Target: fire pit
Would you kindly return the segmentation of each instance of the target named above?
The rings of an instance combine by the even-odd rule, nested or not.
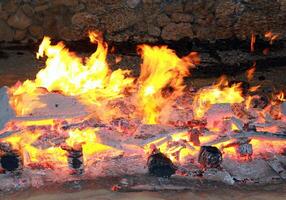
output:
[[[91,56],[83,57],[71,52],[62,42],[52,43],[50,38],[45,37],[39,47],[37,58],[44,57],[46,64],[38,73],[35,79],[17,83],[10,87],[2,87],[0,91],[0,161],[1,177],[0,190],[4,191],[19,188],[38,187],[53,183],[61,183],[78,180],[97,179],[101,177],[130,177],[139,175],[144,177],[158,179],[160,184],[151,188],[155,190],[168,189],[191,189],[187,182],[201,180],[222,182],[226,184],[260,184],[281,182],[286,179],[286,104],[283,90],[265,98],[257,92],[259,86],[249,86],[256,66],[247,71],[248,82],[236,81],[228,81],[226,77],[222,77],[214,84],[197,90],[184,84],[184,78],[190,75],[190,71],[200,62],[200,54],[192,52],[183,57],[177,56],[175,52],[166,46],[138,45],[138,53],[142,58],[140,77],[133,76],[130,70],[119,69],[112,71],[107,62],[108,44],[104,42],[101,33],[89,32],[90,41],[97,45],[97,49]],[[150,190],[150,184],[135,181],[131,178],[124,178],[112,187],[116,190]]]

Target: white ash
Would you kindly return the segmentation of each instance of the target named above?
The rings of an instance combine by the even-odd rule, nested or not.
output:
[[[1,130],[5,127],[6,123],[10,121],[11,119],[15,118],[16,114],[15,112],[9,103],[8,87],[2,87],[0,90],[0,130]]]

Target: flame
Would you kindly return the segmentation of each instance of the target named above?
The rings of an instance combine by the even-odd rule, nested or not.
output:
[[[206,112],[211,106],[212,104],[227,103],[233,104],[234,103],[240,103],[244,101],[244,97],[242,95],[242,90],[241,92],[240,83],[231,85],[233,86],[228,86],[228,81],[223,76],[218,83],[214,85],[207,88],[202,89],[197,92],[194,98],[193,105],[194,117],[197,118],[202,118]]]
[[[173,50],[169,49],[165,46],[157,47],[158,46],[153,47],[146,45],[140,45],[139,48],[143,62],[141,66],[141,72],[140,76],[138,80],[139,88],[137,95],[137,99],[139,110],[143,113],[144,117],[144,122],[149,124],[153,124],[159,122],[159,115],[164,106],[171,103],[175,99],[180,95],[181,95],[184,88],[183,78],[189,75],[189,68],[194,66],[198,61],[198,57],[196,53],[192,53],[182,58],[178,57]],[[165,88],[168,87],[172,89],[171,93],[166,97],[163,93]]]
[[[47,56],[46,67],[39,71],[34,81],[27,80],[22,85],[13,87],[11,90],[12,97],[11,103],[18,114],[27,113],[27,110],[30,110],[25,103],[21,102],[23,98],[24,94],[37,97],[38,93],[37,88],[45,88],[49,91],[60,91],[66,95],[77,96],[86,103],[100,104],[99,99],[103,99],[108,100],[117,98],[122,96],[125,88],[130,87],[135,79],[128,77],[129,71],[119,69],[113,72],[110,70],[106,60],[107,52],[108,48],[106,43],[102,39],[101,35],[94,32],[89,32],[90,42],[97,44],[97,49],[90,57],[83,59],[77,56],[76,54],[69,51],[62,42],[52,46],[50,37],[44,37],[37,54],[37,58]]]
[[[254,52],[255,48],[256,37],[252,32],[251,37],[251,47],[250,48],[251,52]]]
[[[66,141],[66,144],[71,147],[75,147],[78,145],[82,146],[84,158],[84,160],[88,160],[88,157],[96,153],[102,152],[105,151],[110,150],[113,148],[111,147],[106,145],[100,144],[100,140],[96,137],[96,132],[99,130],[97,129],[87,128],[82,130],[78,129],[73,130],[69,131],[69,137]]]
[[[267,31],[264,35],[267,40],[268,40],[271,45],[272,45],[274,41],[278,39],[279,35],[280,34],[275,34],[270,31],[268,33]]]
[[[285,102],[286,100],[285,96],[283,91],[279,92],[276,96],[277,100],[279,100],[281,102]]]
[[[248,81],[252,80],[254,76],[254,74],[256,70],[256,62],[254,62],[253,66],[246,71],[246,76]]]

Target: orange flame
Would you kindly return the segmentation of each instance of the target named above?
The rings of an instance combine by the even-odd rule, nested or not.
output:
[[[249,81],[253,79],[255,71],[256,71],[256,62],[254,62],[252,67],[247,70],[246,73],[247,80]]]
[[[138,78],[139,90],[137,96],[138,105],[140,110],[144,113],[144,122],[151,124],[157,123],[160,112],[165,105],[169,104],[182,93],[183,89],[184,89],[183,78],[189,75],[189,67],[193,67],[198,61],[198,57],[196,53],[191,53],[185,57],[181,58],[178,57],[173,50],[169,49],[165,46],[157,47],[158,46],[153,47],[145,45],[139,46],[139,50],[143,59],[143,62],[141,66],[141,73],[139,79]],[[168,97],[164,97],[162,93],[166,87],[170,87],[172,90]]]
[[[272,45],[274,41],[278,39],[279,35],[280,34],[275,34],[269,31],[270,32],[266,32],[264,36],[265,36],[265,37],[269,42],[271,45]]]
[[[255,48],[256,37],[252,32],[251,37],[251,52],[254,52]]]
[[[211,107],[212,104],[223,103],[240,103],[244,101],[244,100],[240,86],[240,84],[235,84],[229,87],[227,81],[223,76],[220,81],[216,84],[207,88],[204,88],[198,91],[194,98],[193,105],[194,117],[197,118],[202,118],[207,110]]]

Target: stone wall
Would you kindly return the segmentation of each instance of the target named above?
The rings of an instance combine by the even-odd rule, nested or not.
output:
[[[41,39],[44,35],[48,35],[54,38],[64,40],[79,40],[86,37],[86,31],[94,29],[104,31],[106,39],[112,41],[116,41],[155,42],[161,40],[178,40],[184,38],[196,38],[208,40],[221,39],[229,38],[234,36],[243,39],[250,36],[251,32],[255,34],[263,34],[267,31],[271,31],[279,34],[281,38],[285,38],[286,34],[286,0],[0,0],[0,41],[17,41],[28,42],[30,38],[34,40]]]

